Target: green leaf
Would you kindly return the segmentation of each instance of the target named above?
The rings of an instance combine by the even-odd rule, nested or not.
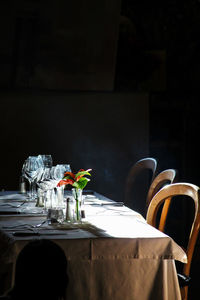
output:
[[[79,172],[75,175],[75,179],[80,176],[88,175],[91,176],[91,174],[89,172],[85,171],[81,171]]]
[[[88,182],[89,180],[90,182],[90,179],[83,177],[81,178],[80,178],[78,182],[75,182],[78,184],[78,188],[83,189],[84,189]]]
[[[78,182],[75,182],[71,185],[74,186],[72,187],[79,188],[79,183]]]

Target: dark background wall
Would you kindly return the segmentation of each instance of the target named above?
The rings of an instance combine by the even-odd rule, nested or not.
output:
[[[23,162],[27,156],[45,153],[52,154],[54,164],[59,163],[70,163],[72,170],[77,171],[81,168],[93,168],[92,177],[88,187],[119,201],[123,199],[124,195],[124,190],[125,178],[131,165],[137,160],[148,155],[149,147],[149,122],[148,97],[140,94],[100,93],[76,93],[54,92],[40,92],[35,92],[1,93],[1,112],[2,116],[0,120],[1,134],[1,171],[0,176],[1,188],[8,189],[14,189],[18,188],[18,182]]]
[[[18,181],[24,159],[29,155],[43,153],[52,154],[54,163],[70,163],[73,171],[83,168],[93,168],[92,180],[88,186],[116,200],[122,201],[124,197],[124,189],[125,179],[129,169],[138,159],[149,155],[149,97],[147,93],[120,91],[116,88],[116,65],[118,49],[121,2],[112,0],[95,3],[88,0],[87,5],[81,0],[71,3],[62,0],[56,1],[22,1],[18,2],[10,0],[1,4],[2,38],[0,80],[1,92],[2,127],[2,168],[4,172],[0,175],[2,188],[7,189],[18,188]],[[10,180],[10,174],[8,170],[12,167],[13,180]],[[9,168],[4,157],[9,154]]]
[[[0,72],[1,86],[6,86],[13,88],[31,88],[56,89],[89,91],[94,90],[112,90],[114,85],[115,63],[118,35],[118,28],[120,12],[120,0],[98,1],[87,0],[87,2],[83,1],[45,0],[38,1],[28,0],[14,1],[16,0],[9,0],[7,1],[1,1],[0,5],[1,59],[1,67]]]

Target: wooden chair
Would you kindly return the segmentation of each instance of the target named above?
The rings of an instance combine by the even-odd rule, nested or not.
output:
[[[154,195],[163,187],[167,184],[169,184],[174,183],[177,179],[177,171],[174,169],[166,169],[158,174],[154,179],[151,184],[147,195],[146,206],[146,211]],[[159,224],[159,230],[164,231],[166,220],[166,219],[171,202],[171,198],[167,198],[164,203],[163,206]]]
[[[156,218],[158,210],[160,206],[166,199],[170,198],[179,199],[173,196],[189,196],[185,199],[193,200],[195,209],[194,216],[191,228],[186,251],[187,256],[188,260],[187,264],[184,264],[183,269],[183,274],[178,274],[178,277],[181,278],[180,284],[181,290],[182,299],[187,300],[188,294],[188,283],[187,281],[189,277],[193,254],[198,235],[200,227],[200,190],[198,186],[188,183],[175,183],[164,186],[160,191],[158,191],[152,199],[149,205],[146,218],[147,219],[147,223],[155,227],[156,227]]]
[[[157,166],[157,162],[156,159],[148,157],[147,157],[136,162],[131,168],[126,179],[125,186],[125,197],[124,201],[127,206],[135,200],[130,196],[132,196],[133,184],[136,180],[136,179],[142,172],[146,170],[150,170],[151,172],[151,178],[150,182],[151,182],[155,175],[156,170]],[[144,202],[144,206],[145,208],[145,204]],[[147,191],[148,193],[148,188]]]

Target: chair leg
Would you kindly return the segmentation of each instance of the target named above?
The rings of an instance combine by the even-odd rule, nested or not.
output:
[[[187,300],[188,296],[188,286],[184,286],[186,287],[182,287],[181,290],[181,296],[182,300]]]

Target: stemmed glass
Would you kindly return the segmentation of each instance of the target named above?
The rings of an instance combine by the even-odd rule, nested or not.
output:
[[[65,172],[70,171],[71,171],[70,165],[68,164],[59,164],[55,166],[53,166],[50,168],[45,167],[43,173],[40,180],[37,183],[38,186],[41,191],[42,189],[42,193],[45,199],[45,204],[46,208],[49,206],[61,206],[63,205],[64,193],[64,186],[60,187],[57,187],[58,182],[63,178]]]
[[[64,175],[65,172],[71,172],[71,169],[69,164],[57,164],[57,165],[52,167],[50,172],[51,174],[51,178],[55,180],[59,180],[58,181],[62,179]]]
[[[40,155],[42,154],[39,155],[42,159],[45,167],[51,168],[53,165],[53,160],[51,155]]]
[[[51,173],[51,169],[53,168],[45,167],[44,168],[43,173],[40,179],[37,183],[39,195],[43,197],[43,201],[45,205],[45,209],[52,205],[52,200],[54,197],[54,193],[55,195],[54,189],[56,186],[58,182],[58,181],[52,178]]]
[[[65,173],[67,172],[71,172],[71,169],[69,164],[57,164],[54,169],[52,176],[55,180],[58,180],[58,182],[63,178]],[[60,187],[56,186],[55,193],[56,191],[56,202],[58,207],[63,207],[64,205],[64,185],[63,185]]]
[[[35,185],[35,181],[40,179],[38,178],[43,175],[42,174],[44,166],[42,159],[40,156],[29,156],[25,161],[22,169],[25,177],[28,181],[30,185],[30,198],[31,200],[35,200],[36,196]]]

